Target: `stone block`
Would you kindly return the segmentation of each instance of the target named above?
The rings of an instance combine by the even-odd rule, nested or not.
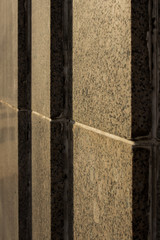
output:
[[[44,0],[38,1],[40,0],[35,0],[33,1],[32,2],[32,108],[33,110],[49,117],[50,115],[50,37],[51,39],[50,30],[50,2],[49,0],[45,1]]]
[[[18,229],[19,231],[18,222],[18,165],[18,113],[16,109],[11,108],[4,104],[0,103],[0,224],[1,228],[0,235],[0,239],[9,239],[18,240]]]
[[[60,122],[54,122],[40,115],[32,113],[32,233],[33,239],[64,239],[65,223],[65,211],[66,202],[64,198],[66,181],[68,168],[67,167],[67,143],[65,143],[67,127],[66,123]]]
[[[125,0],[116,2],[111,0],[107,1],[101,0],[88,1],[82,0],[83,1],[74,0],[73,3],[73,120],[92,127],[126,138],[134,138],[138,136],[148,136],[151,129],[151,91],[152,85],[150,81],[149,66],[149,61],[147,43],[147,33],[149,29],[148,6],[148,1],[138,1],[140,2]]]
[[[44,239],[49,240],[51,239],[51,171],[50,142],[50,121],[34,114],[32,114],[32,236],[33,240],[39,239],[40,240]]]
[[[16,0],[7,0],[9,1],[2,0],[0,3],[0,30],[1,34],[0,41],[0,52],[1,50],[0,59],[0,73],[1,71],[0,78],[0,99],[16,107],[17,106],[18,90],[18,1]]]
[[[65,102],[65,90],[64,73],[63,38],[63,1],[48,1],[43,1],[34,0],[32,3],[32,109],[48,117],[55,118],[64,116]]]
[[[147,239],[149,230],[148,215],[148,196],[149,166],[150,150],[132,146],[132,145],[102,135],[80,127],[75,124],[73,128],[73,224],[74,239],[97,239],[116,240],[143,239]]]

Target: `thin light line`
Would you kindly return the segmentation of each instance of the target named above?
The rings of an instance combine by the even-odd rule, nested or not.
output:
[[[130,145],[136,145],[136,142],[129,140],[126,139],[115,135],[111,134],[95,128],[88,126],[78,122],[74,122],[76,123],[73,125],[81,127],[85,129],[99,134],[113,139],[119,141],[123,142]]]
[[[52,119],[41,114],[35,111],[32,111],[32,113],[38,116],[51,122],[52,120]]]
[[[1,103],[17,111],[19,111],[17,110],[19,109],[14,106],[10,104],[5,102],[2,100],[0,100],[0,104]]]

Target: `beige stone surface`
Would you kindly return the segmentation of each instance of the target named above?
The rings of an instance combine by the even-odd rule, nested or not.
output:
[[[47,116],[50,116],[50,36],[50,1],[48,0],[33,0],[32,3],[32,109],[37,112],[38,112]]]
[[[73,128],[73,205],[74,239],[78,240],[87,239],[122,240],[127,240],[139,237],[135,239],[147,239],[148,231],[148,216],[146,211],[148,206],[148,172],[149,150],[136,148],[134,151],[131,145],[107,137],[85,129],[75,125]]]
[[[0,98],[14,106],[17,106],[17,99],[18,77],[18,1],[16,0],[1,0],[0,3]]]
[[[103,0],[83,1],[74,0],[73,3],[73,119],[81,123],[104,130],[111,133],[126,137],[131,137],[131,1],[127,0],[116,1],[110,0],[105,1]]]
[[[32,114],[32,234],[33,240],[50,240],[51,238],[51,179],[50,146],[50,121],[49,121],[34,114]]]
[[[95,0],[91,1],[87,0],[77,1],[79,0],[73,0],[73,97],[72,101],[73,105],[73,120],[125,138],[134,138],[138,136],[149,136],[151,129],[151,113],[152,85],[149,70],[149,56],[147,44],[147,33],[149,29],[148,4],[147,0],[134,1],[126,0]]]
[[[9,240],[9,239],[14,240],[18,240],[18,116],[17,111],[1,103],[0,104],[0,239]]]

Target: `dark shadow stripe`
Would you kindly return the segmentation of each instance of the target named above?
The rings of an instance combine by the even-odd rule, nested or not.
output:
[[[149,35],[149,19],[148,0],[141,0],[137,2],[136,0],[132,0],[131,3],[131,49],[132,47],[131,54],[131,80],[132,94],[131,98],[132,116],[132,139],[136,139],[136,137],[148,137],[151,131],[152,125],[152,100],[151,102],[152,96],[152,80],[150,76],[150,67],[149,54],[148,43],[147,39]]]
[[[24,0],[18,0],[18,109],[26,109],[30,110],[31,108],[31,0],[26,1]]]
[[[73,231],[73,174],[72,131],[69,119],[72,119],[72,0],[63,0],[61,1],[51,1],[51,86],[51,116],[52,120],[51,125],[51,239],[65,240],[72,239]]]
[[[139,148],[135,148],[133,149],[132,176],[132,222],[133,240],[147,240],[149,235],[149,197],[148,193],[149,185],[149,167],[150,151],[147,149]]]
[[[63,74],[64,61],[63,54],[63,8],[64,0],[59,1],[53,1],[51,0],[51,51],[50,55],[51,65],[51,80],[50,87],[51,107],[51,119],[60,118],[64,116],[65,102],[65,80]]]
[[[32,213],[31,192],[31,113],[28,111],[19,111],[18,116],[18,177],[19,199],[19,240],[31,240],[32,238]]]
[[[149,44],[150,19],[149,12],[149,0],[139,0],[141,1],[132,0],[131,3],[131,86],[132,94],[131,98],[132,118],[132,139],[136,139],[137,137],[146,138],[151,138],[150,134],[152,129],[152,81],[150,73]],[[132,201],[132,222],[133,238],[134,240],[143,239],[148,239],[150,229],[149,222],[149,160],[148,158],[149,154],[149,150],[141,148],[133,150],[133,159],[132,180],[133,184]]]
[[[18,167],[19,177],[18,175],[19,189],[19,240],[32,240],[32,220],[31,187],[31,0],[18,0],[18,111],[19,109],[18,118]]]

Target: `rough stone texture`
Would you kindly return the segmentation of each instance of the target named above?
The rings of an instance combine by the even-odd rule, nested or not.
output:
[[[45,239],[46,240],[51,240],[51,169],[50,146],[50,121],[49,121],[34,114],[32,114],[32,236],[33,240],[37,240],[37,239],[41,240]]]
[[[1,1],[0,2],[0,31],[1,35],[0,40],[0,48],[1,52],[0,57],[0,96],[1,100],[5,101],[14,106],[17,106],[17,96],[18,74],[18,1],[16,0],[9,0],[7,1],[3,0]]]
[[[17,111],[1,103],[0,104],[0,230],[0,239],[7,239],[18,240],[18,116]]]
[[[138,2],[129,0],[115,1],[110,0],[106,1],[102,0],[86,1],[73,0],[73,119],[79,122],[123,137],[128,138],[144,135],[148,135],[150,131],[151,85],[149,77],[149,64],[146,39],[148,28],[148,6],[147,1],[142,0]]]
[[[36,0],[32,1],[32,109],[35,111],[45,115],[49,117],[50,115],[50,36],[50,1],[48,0],[47,1],[41,0]]]
[[[150,154],[148,149],[137,148],[133,150],[131,145],[117,141],[79,127],[75,125],[73,129],[73,189],[74,225],[73,227],[75,239],[100,239],[112,240],[147,239],[148,231],[148,190],[148,168],[149,156]]]
[[[88,1],[82,0],[83,1],[74,0],[73,3],[73,119],[79,122],[120,136],[129,137],[131,136],[131,19],[131,4],[129,0],[117,1],[115,2],[111,0],[107,1],[101,0]]]

